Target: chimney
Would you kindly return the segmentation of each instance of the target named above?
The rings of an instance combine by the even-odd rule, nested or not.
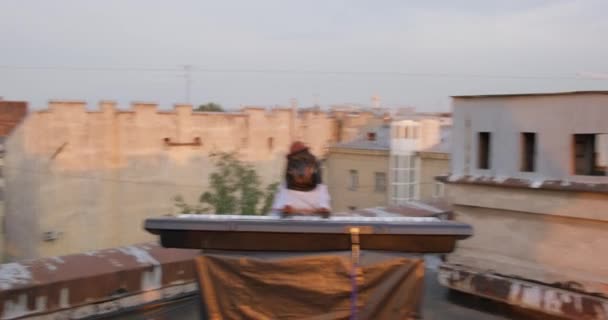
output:
[[[368,141],[375,141],[376,139],[376,133],[374,132],[369,132],[368,131],[367,136]]]

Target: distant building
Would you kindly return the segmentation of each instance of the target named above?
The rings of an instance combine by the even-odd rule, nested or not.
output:
[[[443,142],[441,137],[443,128],[439,119],[432,117],[411,116],[406,120],[395,121],[372,128],[368,128],[352,141],[334,145],[329,150],[327,162],[327,181],[335,211],[353,210],[360,208],[388,205],[396,206],[405,205],[413,201],[435,201],[443,198],[443,184],[435,180],[436,176],[446,174],[449,170],[449,131],[444,132]]]
[[[528,280],[525,285],[518,281],[519,297],[534,293],[535,301],[550,301],[552,296],[541,296],[537,285],[555,286],[561,284],[577,284],[561,287],[579,292],[608,296],[608,257],[605,253],[608,245],[608,106],[608,91],[535,94],[459,96],[453,98],[453,144],[451,158],[451,174],[440,180],[447,184],[448,199],[453,204],[456,219],[474,225],[475,236],[459,243],[457,250],[447,258],[452,270],[463,270],[478,277],[492,273],[494,282]],[[447,285],[451,277],[449,273],[442,278]],[[524,292],[526,286],[536,291]],[[530,305],[542,309],[542,305]]]
[[[415,200],[431,200],[433,197],[431,189],[426,187],[422,188],[423,184],[435,184],[432,180],[434,176],[429,175],[441,171],[440,169],[434,170],[427,169],[434,164],[422,164],[422,160],[445,160],[427,156],[422,159],[420,152],[441,145],[441,123],[438,118],[424,117],[412,117],[408,119],[391,122],[390,147],[390,178],[389,203],[393,205],[399,205]],[[442,166],[447,169],[448,161]]]
[[[326,164],[326,172],[328,189],[332,199],[332,211],[337,212],[351,211],[362,208],[384,206],[388,205],[389,169],[390,143],[389,139],[391,126],[383,125],[367,131],[355,140],[344,143],[340,143],[330,147]]]

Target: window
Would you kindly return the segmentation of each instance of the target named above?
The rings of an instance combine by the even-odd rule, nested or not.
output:
[[[274,141],[275,140],[271,137],[270,136],[267,140],[268,149],[271,150],[273,149]]]
[[[409,166],[410,170],[415,170],[416,168],[417,163],[418,159],[417,157],[409,157],[410,161],[409,162]]]
[[[357,190],[359,185],[358,172],[357,170],[350,170],[349,173],[349,189],[352,190]]]
[[[419,161],[416,156],[410,155],[394,155],[391,165],[391,183],[392,189],[391,200],[392,204],[397,205],[405,204],[410,201],[418,199],[419,185],[417,167]]]
[[[435,182],[433,192],[433,198],[440,198],[444,196],[444,184],[440,182]]]
[[[385,192],[386,190],[386,173],[384,172],[375,172],[375,192]]]
[[[408,186],[408,200],[410,201],[415,200],[415,186],[412,184]]]
[[[524,132],[526,133],[521,133],[521,149],[520,153],[521,155],[520,170],[524,172],[531,172],[535,171],[536,146],[536,133]]]
[[[478,169],[490,169],[490,142],[491,136],[490,132],[478,132]]]
[[[604,176],[608,175],[608,134],[575,134],[573,137],[574,153],[573,151],[574,173],[578,175]]]

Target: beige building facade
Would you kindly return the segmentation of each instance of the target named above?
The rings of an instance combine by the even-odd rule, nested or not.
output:
[[[389,149],[387,136],[390,130],[386,125],[373,130],[369,130],[361,137],[350,142],[335,145],[330,148],[326,164],[327,180],[328,189],[332,199],[332,211],[337,212],[347,212],[359,209],[386,206],[388,202],[389,164]]]
[[[327,182],[334,206],[334,211],[350,211],[360,208],[367,208],[385,206],[404,206],[414,201],[433,202],[442,200],[444,196],[443,183],[436,181],[435,177],[449,173],[449,141],[442,140],[440,119],[428,117],[395,121],[371,128],[367,128],[354,140],[331,147],[327,161]],[[449,131],[445,138],[449,138]]]
[[[472,238],[459,242],[457,250],[447,258],[450,265],[466,266],[470,271],[477,270],[481,275],[491,269],[492,274],[531,280],[549,285],[575,283],[578,291],[608,295],[608,255],[603,254],[608,246],[608,175],[607,165],[608,145],[604,140],[608,130],[608,92],[568,92],[564,93],[454,97],[454,123],[451,174],[441,180],[447,184],[447,197],[453,205],[456,219],[473,225],[476,233]]]
[[[429,150],[418,152],[417,155],[420,160],[420,196],[418,200],[425,202],[431,202],[444,200],[445,195],[445,183],[435,180],[439,176],[443,176],[449,173],[450,167],[450,155],[449,151],[431,149]]]
[[[299,112],[293,108],[267,108],[247,107],[238,112],[216,113],[193,112],[191,105],[177,105],[171,110],[159,110],[156,104],[138,102],[125,111],[112,102],[102,102],[96,111],[88,110],[84,102],[52,101],[46,110],[31,113],[6,142],[5,174],[6,184],[6,242],[7,254],[10,259],[45,257],[149,241],[154,238],[143,230],[142,223],[146,218],[175,212],[173,199],[177,194],[183,196],[187,202],[194,203],[208,187],[207,179],[213,168],[210,155],[215,152],[236,152],[240,158],[253,164],[262,178],[264,184],[280,181],[284,166],[284,156],[291,142],[301,138],[317,156],[324,157],[328,146],[338,140],[340,132],[356,130],[352,127],[362,124],[355,113],[344,119],[332,114],[318,111]],[[336,124],[337,120],[342,120],[341,131]],[[359,114],[364,118],[373,116]]]

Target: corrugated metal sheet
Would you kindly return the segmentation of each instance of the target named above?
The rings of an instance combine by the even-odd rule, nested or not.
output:
[[[0,265],[0,318],[5,319],[13,319],[30,315],[49,313],[69,309],[75,312],[78,308],[124,297],[131,297],[143,294],[145,300],[156,300],[162,289],[193,282],[195,278],[192,259],[198,254],[198,250],[165,249],[155,244],[142,244],[64,256],[25,261]],[[97,307],[98,312],[104,312]]]

